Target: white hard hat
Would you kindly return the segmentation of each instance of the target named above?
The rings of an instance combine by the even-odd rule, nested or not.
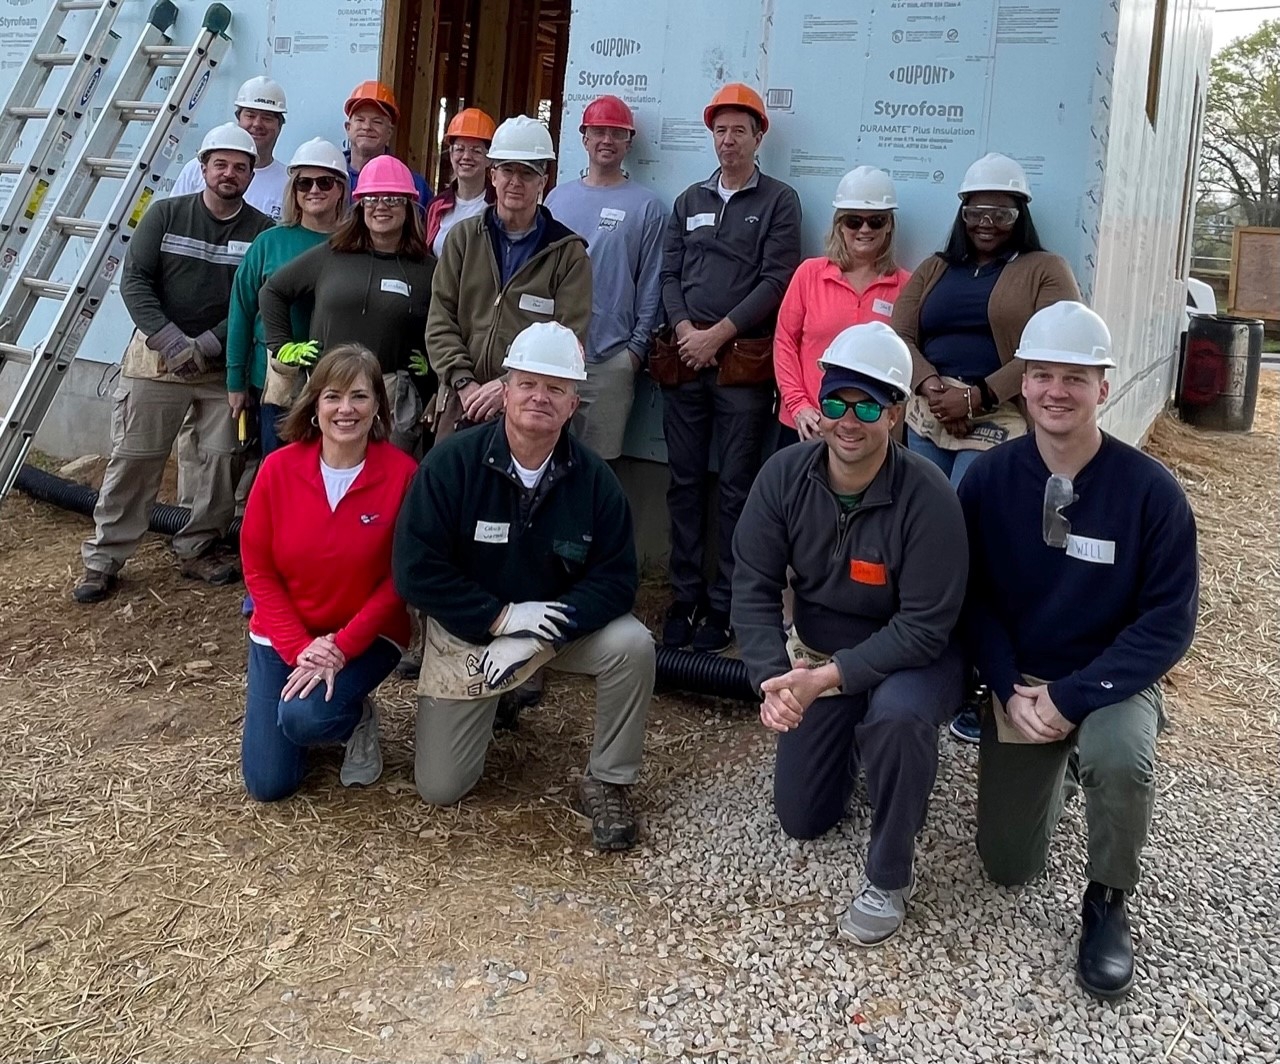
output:
[[[832,205],[837,209],[896,210],[898,206],[895,186],[889,175],[884,171],[874,167],[863,165],[855,168],[844,175],[839,182]]]
[[[546,125],[539,121],[524,115],[517,115],[502,122],[495,131],[488,153],[490,162],[513,161],[541,163],[536,169],[545,169],[545,162],[554,161],[556,157],[550,133]]]
[[[263,111],[273,112],[283,115],[287,113],[286,97],[282,86],[272,79],[264,76],[256,76],[241,84],[234,101],[235,109],[245,107]]]
[[[971,192],[985,191],[1010,193],[1021,196],[1030,202],[1031,196],[1026,173],[1020,164],[1008,156],[997,153],[988,153],[973,163],[966,172],[958,194],[961,198]]]
[[[206,134],[201,143],[198,157],[202,163],[208,154],[217,150],[233,150],[247,153],[256,163],[257,155],[256,145],[250,134],[234,122],[230,122],[215,127]]]
[[[295,152],[288,165],[288,173],[292,175],[295,170],[305,166],[317,167],[333,171],[346,179],[349,173],[346,159],[342,151],[330,142],[321,138],[315,138],[302,143]]]
[[[505,369],[522,371],[576,381],[586,380],[585,360],[582,346],[572,330],[556,322],[540,322],[529,325],[515,337],[502,364]]]
[[[1108,327],[1101,317],[1081,302],[1061,301],[1043,308],[1032,315],[1023,331],[1015,357],[1027,361],[1037,361],[1114,368],[1116,364],[1111,357],[1111,337]]]
[[[906,344],[888,324],[881,322],[870,322],[847,327],[835,337],[817,363],[824,371],[823,396],[842,387],[860,387],[881,402],[901,402],[910,395],[913,370],[911,354]]]

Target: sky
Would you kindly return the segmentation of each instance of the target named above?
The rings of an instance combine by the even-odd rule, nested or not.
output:
[[[1238,37],[1244,36],[1255,30],[1264,20],[1280,18],[1280,3],[1269,3],[1265,0],[1219,0],[1214,23],[1213,40],[1213,49],[1215,53]],[[1234,9],[1249,8],[1269,8],[1270,10],[1239,11]]]

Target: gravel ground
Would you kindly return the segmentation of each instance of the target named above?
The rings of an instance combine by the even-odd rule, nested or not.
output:
[[[716,778],[690,780],[672,790],[655,822],[643,890],[670,909],[670,927],[618,925],[624,952],[688,958],[689,976],[650,993],[640,1006],[652,1050],[669,1057],[725,1061],[1164,1061],[1275,1061],[1280,1047],[1280,936],[1275,917],[1280,888],[1274,846],[1280,835],[1280,806],[1273,783],[1179,765],[1162,765],[1161,791],[1176,790],[1176,801],[1159,801],[1141,890],[1130,907],[1138,945],[1139,983],[1127,1001],[1117,1006],[1095,1003],[1074,985],[1073,968],[1084,855],[1083,802],[1073,800],[1061,825],[1047,876],[1016,892],[986,882],[973,847],[975,752],[944,739],[941,775],[917,858],[918,890],[901,935],[878,949],[858,950],[836,938],[834,924],[857,880],[869,828],[864,795],[840,829],[813,843],[786,840],[770,808],[771,758],[767,750]]]

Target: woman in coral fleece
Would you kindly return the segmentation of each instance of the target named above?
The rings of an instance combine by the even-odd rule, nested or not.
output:
[[[833,339],[848,326],[875,321],[889,323],[898,294],[911,275],[895,265],[893,247],[897,194],[889,174],[869,166],[859,166],[840,179],[833,203],[835,212],[824,255],[806,260],[797,269],[780,306],[774,340],[775,374],[781,398],[779,446],[817,438],[819,422],[818,391],[822,375],[817,363]]]
[[[346,743],[340,779],[345,786],[374,783],[382,772],[376,705],[370,696],[396,665],[410,636],[409,615],[394,589],[391,573],[392,538],[398,511],[417,464],[391,443],[388,400],[378,359],[360,345],[338,345],[323,355],[280,430],[288,444],[265,458],[248,500],[240,538],[245,581],[256,605],[250,624],[247,701],[242,744],[242,768],[247,792],[259,802],[289,797],[302,785],[309,746]]]

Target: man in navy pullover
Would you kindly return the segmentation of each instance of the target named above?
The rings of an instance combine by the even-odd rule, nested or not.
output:
[[[1121,998],[1131,987],[1135,963],[1124,898],[1135,886],[1153,809],[1155,741],[1164,717],[1159,680],[1184,655],[1193,637],[1198,599],[1196,532],[1192,512],[1175,478],[1156,461],[1099,430],[1095,414],[1109,393],[1110,335],[1103,320],[1080,303],[1065,301],[1040,310],[1029,320],[1016,356],[1025,362],[1022,392],[1034,432],[981,455],[958,489],[969,536],[971,562],[963,631],[996,701],[984,720],[979,754],[978,849],[989,877],[1005,885],[1024,884],[1042,872],[1062,804],[1063,779],[1071,751],[1076,749],[1088,829],[1088,886],[1084,894],[1076,980],[1097,998]]]

